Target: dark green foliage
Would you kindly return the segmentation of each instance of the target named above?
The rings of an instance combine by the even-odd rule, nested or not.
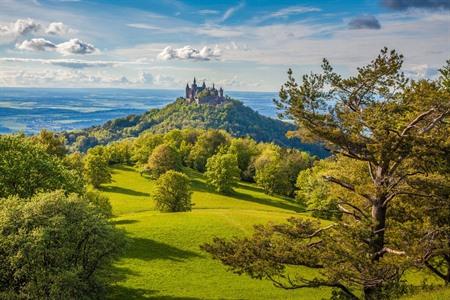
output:
[[[236,182],[240,172],[236,155],[232,154],[227,154],[219,153],[207,159],[206,170],[205,175],[206,175],[208,184],[214,187],[217,192],[224,193],[229,193],[233,192],[233,186],[235,182]]]
[[[153,109],[140,116],[132,116],[107,122],[102,126],[96,126],[84,130],[65,133],[71,151],[78,150],[84,152],[89,148],[99,144],[104,144],[128,137],[135,137],[144,131],[154,133],[165,133],[175,129],[191,128],[204,129],[223,129],[233,136],[240,137],[248,136],[260,142],[273,142],[283,146],[292,147],[308,151],[320,157],[329,156],[328,152],[320,146],[303,144],[297,139],[287,139],[286,133],[297,128],[292,124],[284,122],[263,116],[238,101],[231,100],[219,105],[188,105],[184,99],[178,99],[177,101],[161,109]]]
[[[190,181],[189,177],[182,173],[171,170],[162,175],[158,178],[153,196],[156,202],[156,208],[163,212],[178,212],[191,211],[192,206],[191,199]]]
[[[168,171],[171,170],[179,171],[181,168],[181,158],[177,150],[172,146],[167,144],[163,144],[156,147],[151,154],[148,161],[147,168],[154,178],[157,178]]]
[[[59,158],[54,155],[48,153],[44,147],[23,136],[17,135],[0,135],[0,197],[6,197],[12,195],[16,195],[20,197],[30,197],[38,191],[50,191],[58,189],[63,189],[67,192],[72,192],[81,193],[83,190],[83,182],[81,177],[76,172],[65,167]]]
[[[357,298],[360,291],[365,300],[397,298],[405,291],[401,276],[411,268],[423,265],[423,261],[433,265],[437,259],[445,263],[449,242],[448,227],[444,225],[443,233],[438,224],[448,224],[448,214],[439,211],[448,211],[448,193],[441,183],[448,179],[449,163],[449,137],[450,91],[445,73],[439,80],[408,81],[400,70],[404,59],[396,52],[385,49],[368,65],[357,69],[356,74],[347,78],[335,73],[328,61],[324,60],[323,73],[304,75],[300,83],[295,80],[290,69],[288,80],[281,90],[278,105],[283,115],[296,121],[299,129],[297,133],[304,140],[325,144],[337,154],[337,160],[344,162],[323,176],[337,201],[337,206],[343,215],[332,227],[319,228],[318,224],[312,227],[301,221],[291,221],[289,225],[271,226],[258,230],[252,238],[227,240],[218,239],[203,248],[238,273],[245,273],[253,277],[270,279],[277,285],[284,288],[333,287],[348,297]],[[296,276],[287,277],[284,267],[297,265],[320,269],[320,276],[310,279],[300,267]],[[277,156],[263,153],[263,162],[276,166]],[[449,269],[445,267],[434,273],[444,273]],[[359,291],[352,295],[353,288]]]
[[[64,157],[67,152],[65,145],[65,138],[61,135],[57,135],[50,131],[42,129],[39,134],[31,137],[32,142],[37,144],[41,146],[48,154],[54,155],[60,158]]]
[[[5,299],[98,299],[104,297],[106,285],[112,283],[110,278],[104,278],[124,243],[124,236],[122,232],[116,230],[99,210],[84,199],[74,194],[66,196],[62,190],[49,193],[37,194],[30,199],[23,199],[12,197],[0,200],[0,232],[3,236],[0,240],[0,298]]]

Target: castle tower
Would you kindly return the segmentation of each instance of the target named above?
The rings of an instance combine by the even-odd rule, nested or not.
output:
[[[196,79],[194,76],[194,79],[191,90],[191,97],[194,98],[196,97],[197,93],[197,88]]]
[[[206,89],[206,85],[204,80],[203,82],[202,87],[203,90]]]
[[[188,83],[186,86],[186,97],[184,98],[189,99],[190,97],[190,88]]]
[[[220,87],[219,91],[219,95],[222,99],[223,95],[223,91],[222,87]]]

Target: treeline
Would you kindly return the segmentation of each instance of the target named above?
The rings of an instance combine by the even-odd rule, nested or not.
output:
[[[302,143],[299,139],[286,137],[286,133],[297,129],[294,124],[263,116],[236,100],[231,100],[219,105],[203,105],[189,104],[181,98],[161,109],[153,109],[141,115],[133,115],[108,121],[103,126],[96,126],[82,130],[64,133],[70,152],[78,151],[83,152],[97,145],[105,145],[125,138],[136,137],[143,133],[166,133],[172,130],[193,128],[202,129],[219,129],[227,131],[234,137],[249,137],[259,142],[272,142],[283,147],[295,148],[309,152],[319,157],[325,157],[330,154],[320,145]]]

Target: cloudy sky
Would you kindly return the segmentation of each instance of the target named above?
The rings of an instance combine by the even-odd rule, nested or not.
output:
[[[229,90],[277,91],[286,78],[286,71],[290,66],[298,76],[303,73],[318,70],[323,57],[327,57],[341,73],[351,74],[357,66],[367,63],[385,46],[396,49],[406,56],[405,72],[412,77],[432,77],[450,56],[450,0],[340,0],[306,1],[269,0],[220,1],[166,0],[153,1],[105,0],[0,0],[0,86],[51,87],[111,87],[134,88],[171,88],[180,89],[194,76],[220,85]]]

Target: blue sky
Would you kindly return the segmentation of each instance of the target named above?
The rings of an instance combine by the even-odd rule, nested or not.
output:
[[[406,56],[404,70],[410,76],[416,78],[432,77],[450,56],[450,0],[379,0],[341,1],[335,0],[313,1],[219,1],[127,0],[0,0],[0,86],[57,87],[181,88],[194,76],[210,83],[214,82],[229,90],[277,91],[286,78],[286,71],[290,66],[299,78],[304,72],[318,71],[322,58],[326,57],[344,74],[352,74],[356,67],[367,63],[385,46],[396,49]]]

